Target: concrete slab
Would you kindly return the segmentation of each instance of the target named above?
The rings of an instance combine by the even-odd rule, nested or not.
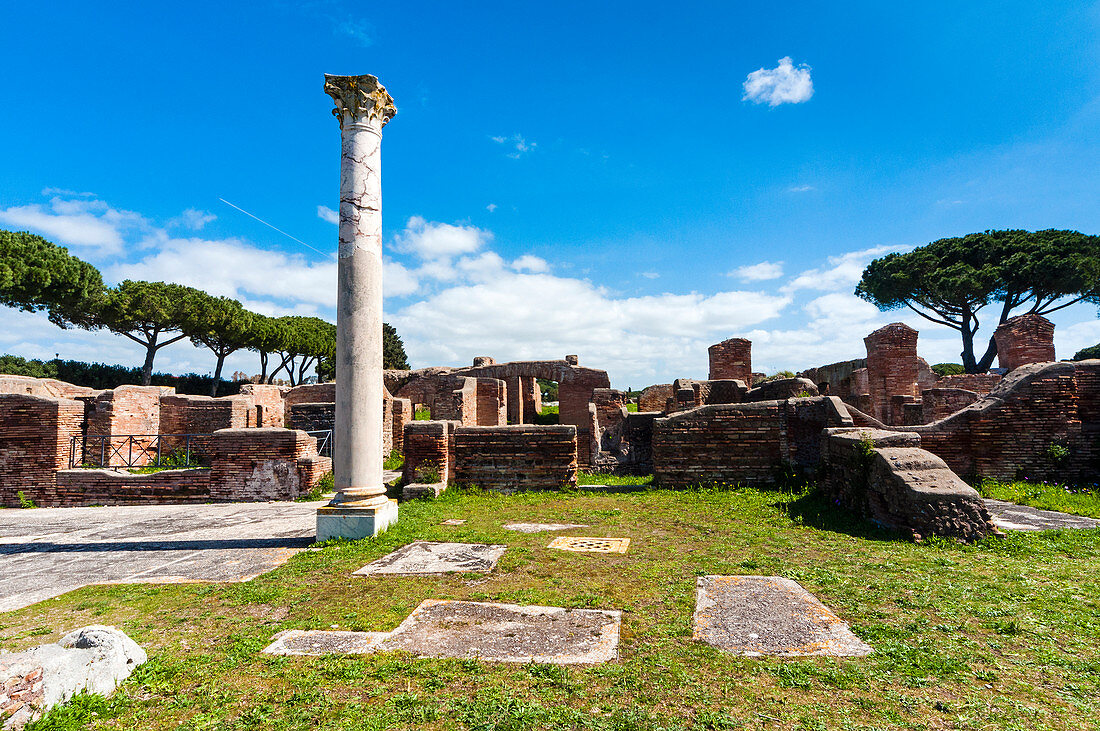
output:
[[[1092,518],[1036,508],[992,499],[985,499],[985,504],[991,515],[995,525],[1002,530],[1033,531],[1052,530],[1065,528],[1074,529],[1088,529],[1100,527],[1100,520]]]
[[[355,575],[397,574],[402,575],[437,574],[456,572],[490,572],[508,547],[503,545],[416,541],[401,548],[381,558],[354,572]]]
[[[746,576],[702,576],[697,581],[696,609],[694,615],[693,638],[735,654],[746,656],[777,656],[788,657],[818,655],[835,656],[860,656],[870,654],[873,650],[852,633],[847,624],[796,582],[780,577]]]
[[[503,525],[503,529],[529,534],[542,532],[568,530],[578,528],[586,528],[590,526],[583,524],[538,523],[537,523],[511,523]]]
[[[447,658],[474,658],[494,662],[573,664],[593,664],[616,659],[622,614],[618,611],[577,609],[447,600],[426,600],[391,633],[358,633],[315,631],[280,633],[264,652],[270,654],[316,655],[338,652],[365,653],[378,651],[401,650],[424,657]]]
[[[90,584],[107,583],[242,582],[278,567],[313,541],[316,509],[322,502],[275,502],[259,503],[20,509],[0,509],[0,611],[12,611]]]

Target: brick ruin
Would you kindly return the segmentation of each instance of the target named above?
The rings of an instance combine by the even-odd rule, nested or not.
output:
[[[1008,372],[938,377],[917,353],[918,332],[901,323],[890,324],[865,337],[866,357],[810,369],[794,378],[766,379],[752,372],[750,341],[734,337],[710,347],[708,380],[684,378],[647,388],[638,399],[638,412],[629,411],[627,393],[611,388],[606,371],[581,366],[574,354],[558,360],[501,363],[482,355],[467,367],[385,372],[383,447],[404,453],[404,497],[438,494],[450,483],[503,492],[575,487],[578,469],[654,475],[656,485],[675,488],[711,483],[769,486],[794,474],[818,476],[838,502],[876,521],[920,535],[939,534],[969,539],[989,533],[988,517],[958,475],[1090,480],[1100,471],[1100,361],[1053,363],[1052,325],[1041,317],[1026,315],[1006,322],[995,334]],[[181,396],[169,388],[127,386],[96,392],[56,381],[0,376],[0,461],[0,505],[19,504],[18,492],[42,505],[290,499],[307,491],[331,465],[305,433],[334,427],[335,384],[284,387],[255,384],[230,397]],[[201,434],[195,448],[210,469],[166,471],[144,476],[113,470],[68,469],[87,455],[70,452],[96,433],[109,436]],[[543,408],[539,378],[558,383],[559,425],[537,425]],[[852,444],[869,432],[874,453],[855,458]],[[430,421],[414,421],[417,408],[430,410]]]

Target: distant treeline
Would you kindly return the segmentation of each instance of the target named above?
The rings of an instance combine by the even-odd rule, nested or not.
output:
[[[95,389],[111,389],[121,385],[141,385],[143,378],[142,369],[108,364],[56,359],[43,361],[5,354],[0,356],[0,374],[27,376],[38,378],[49,378]],[[175,387],[178,394],[201,395],[210,394],[213,381],[211,376],[192,373],[180,376],[157,372],[152,374],[152,385]],[[239,394],[241,383],[220,379],[218,392],[224,395]]]

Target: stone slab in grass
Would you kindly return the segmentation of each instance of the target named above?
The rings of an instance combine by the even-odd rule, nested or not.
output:
[[[727,651],[743,656],[860,656],[870,654],[873,650],[852,633],[845,622],[796,582],[780,577],[748,576],[712,576],[698,577],[693,629],[693,638]]]
[[[422,603],[391,633],[300,631],[281,632],[264,652],[270,654],[316,655],[334,653],[368,653],[378,651],[403,650],[423,657],[477,659],[493,662],[572,664],[593,664],[614,660],[617,656],[621,617],[620,611],[579,609],[430,599]]]
[[[1092,518],[1036,508],[988,498],[984,502],[992,517],[994,525],[1003,530],[1032,531],[1054,530],[1063,528],[1074,529],[1090,529],[1100,527],[1100,520]]]
[[[357,575],[369,575],[392,574],[404,575],[441,574],[455,572],[479,572],[486,573],[492,570],[507,547],[504,545],[417,541],[400,548],[354,572]]]
[[[503,525],[503,529],[529,534],[543,532],[567,530],[577,528],[585,528],[590,526],[583,524],[538,523],[511,523]]]

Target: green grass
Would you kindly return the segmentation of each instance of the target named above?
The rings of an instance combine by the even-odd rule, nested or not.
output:
[[[595,473],[578,471],[577,480],[579,486],[592,485],[615,486],[646,486],[652,484],[653,480],[653,475],[638,476],[620,475],[615,475],[604,473]]]
[[[431,420],[431,413],[429,408],[423,407],[425,408],[417,408],[414,412],[414,420]]]
[[[609,731],[703,729],[883,730],[888,729],[1098,729],[1100,716],[1100,530],[1018,533],[969,545],[936,539],[916,544],[847,517],[816,495],[743,489],[604,493],[581,490],[567,493],[530,493],[511,496],[450,490],[438,499],[402,503],[400,522],[376,539],[332,544],[297,554],[283,567],[244,584],[93,585],[0,617],[0,646],[13,651],[56,639],[66,630],[92,623],[119,625],[151,655],[111,699],[79,698],[29,729],[243,729],[351,731],[365,729],[512,731],[543,728]],[[315,628],[386,631],[428,597],[623,610],[620,660],[588,668],[422,659],[398,653],[345,657],[269,657],[259,652],[281,630]],[[690,637],[696,577],[705,574],[780,575],[798,581],[840,615],[876,652],[865,658],[741,658],[701,644]],[[414,539],[508,544],[508,551],[488,576],[356,577],[350,572]],[[631,537],[628,554],[575,554],[547,549],[552,535],[505,532],[503,522],[584,522],[583,535]],[[448,518],[467,519],[461,527],[440,526]]]
[[[402,453],[396,450],[392,450],[383,464],[383,469],[394,471],[402,469],[404,462],[404,457]]]
[[[982,496],[1040,508],[1096,518],[1100,518],[1100,490],[1095,484],[1090,487],[1077,487],[1061,484],[1018,481],[1000,481],[985,479],[976,486]]]

